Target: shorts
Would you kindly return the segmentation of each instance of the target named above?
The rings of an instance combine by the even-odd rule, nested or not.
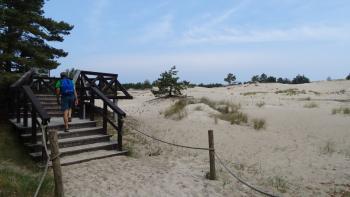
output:
[[[74,95],[64,95],[66,96],[61,96],[61,110],[64,111],[70,109],[72,109],[74,105]]]

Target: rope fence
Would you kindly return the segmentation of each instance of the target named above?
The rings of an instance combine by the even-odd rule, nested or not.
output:
[[[50,158],[47,147],[46,143],[45,132],[46,134],[46,129],[47,125],[41,125],[42,137],[42,143],[44,146],[45,152],[47,159],[45,167],[44,172],[41,178],[38,186],[34,195],[34,197],[37,197],[38,195],[44,180],[47,174]]]
[[[225,165],[223,161],[217,153],[216,153],[214,148],[210,148],[196,147],[181,145],[169,142],[159,139],[140,130],[130,125],[126,125],[126,126],[139,133],[154,140],[173,146],[178,147],[184,148],[197,150],[201,150],[212,151],[222,167],[233,177],[239,182],[244,185],[258,193],[262,194],[269,197],[279,197],[279,196],[272,194],[269,193],[259,189],[244,181],[238,176],[234,173]]]

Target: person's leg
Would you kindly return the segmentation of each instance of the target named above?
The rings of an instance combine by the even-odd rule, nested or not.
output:
[[[65,131],[68,131],[69,130],[68,121],[68,116],[69,110],[68,109],[64,111],[64,116],[63,117],[64,121]]]
[[[69,109],[69,105],[68,100],[66,96],[62,96],[61,99],[61,109],[63,112],[64,129],[67,132],[69,128],[68,125],[68,121]]]
[[[71,122],[72,120],[72,109],[71,107],[68,111],[68,122]]]

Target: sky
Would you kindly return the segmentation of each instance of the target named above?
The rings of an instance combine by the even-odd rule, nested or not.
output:
[[[325,80],[328,76],[333,79],[344,78],[350,71],[350,0],[190,0],[51,0],[46,2],[44,9],[45,16],[75,25],[70,35],[65,37],[65,41],[61,43],[52,43],[52,45],[63,49],[69,53],[67,57],[57,60],[62,64],[57,69],[51,72],[56,75],[68,68],[105,72],[118,73],[121,83],[132,82],[152,81],[157,79],[160,73],[170,69],[174,64],[178,70],[180,79],[190,81],[194,83],[224,83],[224,79],[228,73],[234,73],[239,81],[249,81],[253,75],[264,73],[278,77],[285,77],[292,78],[299,74],[304,74],[312,80]]]

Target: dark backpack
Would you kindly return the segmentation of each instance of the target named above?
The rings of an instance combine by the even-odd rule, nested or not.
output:
[[[72,95],[74,94],[74,86],[72,80],[65,78],[63,79],[61,79],[61,88],[60,86],[61,93],[63,96]]]

